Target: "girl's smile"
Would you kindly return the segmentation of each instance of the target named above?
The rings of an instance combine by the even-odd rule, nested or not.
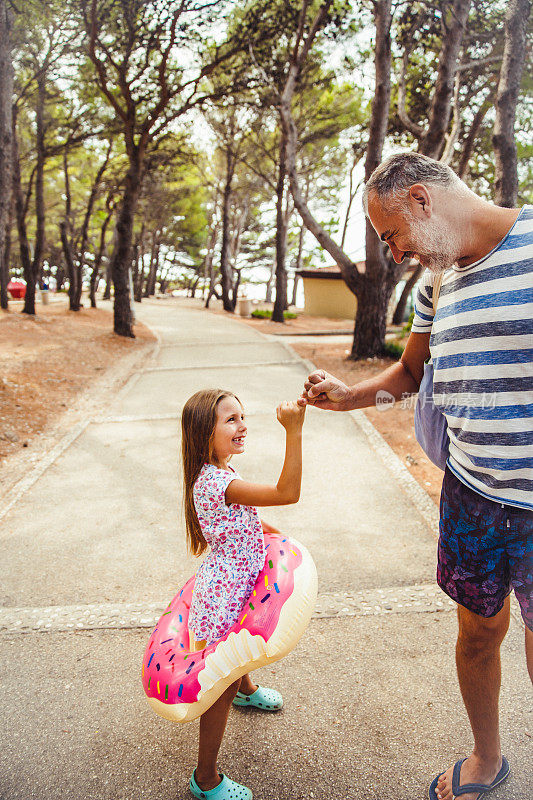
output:
[[[242,453],[244,449],[244,443],[247,433],[247,429],[244,419],[244,410],[236,398],[229,396],[222,399],[217,406],[217,416],[213,439],[213,456],[220,465],[226,466],[229,459],[232,455]]]

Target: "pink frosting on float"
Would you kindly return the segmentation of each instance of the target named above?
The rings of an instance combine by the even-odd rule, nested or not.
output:
[[[196,703],[200,689],[199,675],[204,668],[205,659],[233,632],[237,633],[245,627],[253,636],[260,635],[267,642],[276,628],[282,607],[294,590],[294,571],[302,562],[301,550],[290,539],[280,534],[265,534],[265,564],[257,579],[253,592],[246,602],[237,621],[222,638],[198,652],[189,652],[188,618],[195,578],[190,578],[165,611],[152,634],[144,655],[142,674],[143,687],[147,695],[167,704]]]

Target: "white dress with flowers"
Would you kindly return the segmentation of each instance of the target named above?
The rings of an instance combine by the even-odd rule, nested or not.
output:
[[[210,464],[204,464],[193,489],[195,507],[202,532],[211,550],[197,572],[188,623],[197,640],[206,640],[208,644],[222,637],[236,621],[246,601],[251,594],[257,578],[264,565],[265,554],[262,525],[256,508],[237,504],[225,505],[225,492],[229,484],[240,477],[235,471],[222,469]]]

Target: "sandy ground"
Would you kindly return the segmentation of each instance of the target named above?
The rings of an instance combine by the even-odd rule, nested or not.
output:
[[[62,433],[93,406],[104,403],[108,393],[115,391],[131,372],[138,360],[148,355],[157,340],[143,324],[135,325],[136,339],[128,339],[114,335],[112,314],[110,310],[83,308],[78,313],[69,311],[66,297],[60,294],[47,306],[38,305],[36,317],[21,314],[22,302],[10,302],[10,311],[0,313],[0,477],[0,490],[8,489],[39,457],[42,451],[52,446]]]

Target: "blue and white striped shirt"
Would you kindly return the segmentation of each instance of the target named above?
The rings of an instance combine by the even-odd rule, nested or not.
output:
[[[515,223],[502,241],[484,258],[467,267],[448,270],[443,277],[435,318],[432,303],[434,273],[427,271],[423,276],[417,295],[412,331],[417,333],[431,332],[430,347],[434,370],[434,402],[446,417],[450,441],[449,468],[464,483],[491,500],[533,510],[533,206],[523,206]]]

